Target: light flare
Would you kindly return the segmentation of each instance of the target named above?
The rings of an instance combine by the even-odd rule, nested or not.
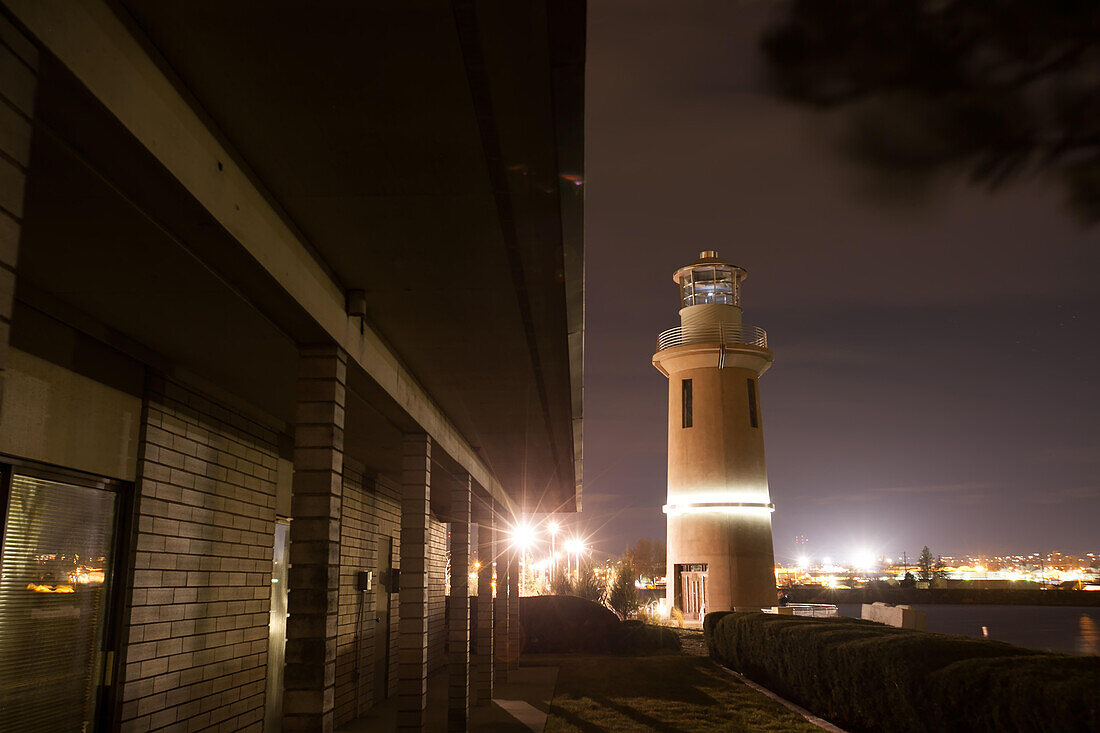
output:
[[[524,552],[529,549],[535,544],[536,538],[535,529],[529,523],[523,522],[514,527],[511,533],[512,542],[512,546]]]

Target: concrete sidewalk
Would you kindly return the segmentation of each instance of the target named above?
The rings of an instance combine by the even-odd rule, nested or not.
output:
[[[558,667],[542,666],[523,666],[509,673],[510,681],[496,688],[491,704],[470,708],[469,730],[526,733],[530,731],[541,733],[544,729],[554,692],[558,673]],[[428,679],[428,704],[426,730],[441,731],[447,729],[447,674],[445,668]],[[371,709],[368,714],[338,729],[338,733],[359,733],[396,730],[396,699],[392,698]]]

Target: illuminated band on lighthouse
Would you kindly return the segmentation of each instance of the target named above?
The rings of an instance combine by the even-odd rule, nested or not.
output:
[[[681,294],[680,326],[661,333],[652,363],[669,380],[668,484],[667,503],[667,607],[679,609],[687,622],[701,621],[706,612],[772,606],[776,598],[771,522],[772,505],[767,481],[758,380],[774,360],[764,330],[742,324],[741,287],[747,271],[720,259],[715,251],[703,251],[699,259],[673,275]]]

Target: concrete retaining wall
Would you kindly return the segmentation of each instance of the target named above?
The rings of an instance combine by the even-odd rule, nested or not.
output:
[[[895,606],[877,602],[872,604],[863,604],[861,615],[862,620],[868,620],[900,628],[922,630],[926,628],[926,613],[905,605]]]

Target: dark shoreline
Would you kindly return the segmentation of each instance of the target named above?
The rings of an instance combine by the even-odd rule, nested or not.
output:
[[[978,589],[956,588],[928,589],[877,587],[842,589],[802,586],[795,586],[788,591],[791,602],[810,603],[854,604],[880,602],[895,604],[953,604],[1062,606],[1100,607],[1100,592],[1085,591],[1023,589]]]

